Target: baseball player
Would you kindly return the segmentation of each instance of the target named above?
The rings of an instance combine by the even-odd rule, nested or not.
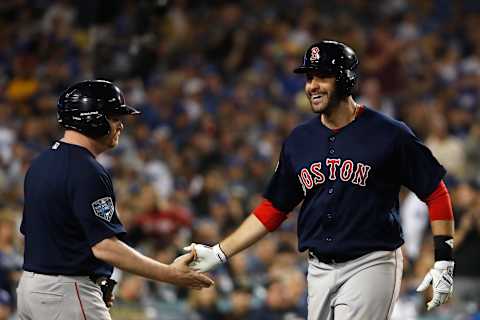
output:
[[[67,89],[61,96],[58,103],[58,123],[66,130],[63,138],[39,155],[32,163],[26,175],[24,187],[25,197],[21,232],[25,235],[24,270],[18,289],[18,315],[21,320],[50,319],[74,320],[99,319],[111,319],[108,309],[113,301],[112,289],[115,282],[110,279],[114,266],[147,278],[197,289],[210,286],[212,282],[209,278],[190,270],[187,265],[193,259],[193,255],[180,258],[169,266],[144,256],[121,241],[125,233],[115,206],[115,195],[110,175],[96,159],[99,154],[116,146],[123,127],[121,116],[140,114],[137,110],[125,104],[124,98],[118,87],[107,81],[95,80],[79,82]]]
[[[333,41],[321,41],[310,46],[304,55],[303,64],[293,71],[306,75],[305,93],[316,116],[295,128],[283,143],[277,167],[264,193],[264,200],[232,234],[213,247],[192,244],[185,250],[195,251],[197,256],[191,267],[196,270],[207,271],[224,262],[230,257],[248,247],[276,228],[287,218],[287,214],[303,201],[298,218],[298,242],[300,251],[308,251],[309,260],[308,275],[308,319],[389,319],[399,291],[402,274],[402,256],[400,247],[403,243],[399,214],[399,190],[403,184],[428,204],[435,247],[435,264],[417,290],[422,291],[433,284],[433,298],[428,304],[428,309],[444,303],[452,293],[452,276],[454,264],[452,257],[453,240],[452,209],[448,192],[442,179],[446,171],[405,124],[387,117],[354,101],[351,95],[357,80],[358,59],[353,50],[344,44]]]

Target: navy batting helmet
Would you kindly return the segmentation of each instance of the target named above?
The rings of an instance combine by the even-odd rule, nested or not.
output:
[[[356,83],[358,76],[356,72],[356,68],[359,63],[358,59],[353,49],[342,43],[335,41],[324,40],[310,46],[305,53],[303,60],[303,64],[295,69],[294,72],[297,73],[318,72],[327,75],[335,76],[338,90],[341,96],[347,96],[351,95]]]
[[[137,115],[141,113],[134,108],[126,105],[124,97],[119,88],[109,81],[101,80],[88,80],[74,84],[63,92],[58,101],[57,107],[58,115],[58,123],[62,128],[75,130],[92,138],[97,138],[109,134],[110,130],[110,126],[107,120],[107,116],[120,115]]]

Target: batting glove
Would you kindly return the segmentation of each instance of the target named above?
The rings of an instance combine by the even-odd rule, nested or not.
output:
[[[195,258],[188,266],[193,270],[201,272],[206,272],[227,261],[227,257],[226,256],[218,244],[212,247],[201,244],[193,243],[183,249],[188,252],[193,251]]]
[[[431,309],[440,305],[446,302],[452,294],[453,290],[453,277],[454,261],[436,261],[434,266],[427,274],[420,285],[418,287],[416,292],[420,292],[426,290],[432,283],[433,292],[433,296],[432,300],[427,303],[427,310],[431,310]]]

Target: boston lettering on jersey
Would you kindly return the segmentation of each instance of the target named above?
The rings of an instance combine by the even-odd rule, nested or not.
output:
[[[331,130],[324,126],[317,116],[297,126],[285,140],[281,150],[278,165],[263,195],[279,211],[288,213],[301,203],[301,207],[298,213],[297,227],[299,251],[310,249],[323,255],[358,256],[374,251],[383,250],[392,251],[402,245],[403,241],[399,211],[399,192],[402,185],[411,190],[421,199],[428,197],[436,188],[445,174],[445,170],[433,156],[429,149],[421,142],[405,124],[385,116],[369,108],[365,108],[364,112],[355,120],[338,131]]]
[[[324,161],[327,168],[329,180],[333,181],[340,179],[345,182],[349,182],[361,186],[365,187],[371,167],[371,166],[359,162],[355,164],[352,160],[347,159],[345,160],[338,158],[328,158]],[[325,174],[322,171],[322,162],[315,162],[308,167],[302,168],[298,176],[305,193],[307,188],[309,190],[318,185],[323,184],[326,180]],[[339,169],[339,173],[337,175],[337,169]]]

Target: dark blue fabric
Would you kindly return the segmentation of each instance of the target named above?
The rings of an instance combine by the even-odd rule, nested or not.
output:
[[[445,170],[433,156],[429,149],[420,142],[406,125],[365,107],[363,113],[355,120],[337,132],[331,130],[324,126],[317,116],[294,129],[283,145],[278,166],[264,194],[265,198],[271,201],[276,208],[284,212],[289,212],[303,200],[298,219],[299,250],[315,249],[318,254],[337,256],[358,256],[377,250],[394,250],[404,243],[400,224],[398,195],[402,184],[424,199],[434,191],[445,174]],[[330,171],[338,162],[335,170]]]
[[[24,186],[25,200],[21,231],[25,236],[24,269],[33,272],[49,274],[76,275],[111,275],[113,267],[95,258],[91,250],[92,246],[104,239],[116,236],[120,238],[124,235],[125,231],[118,217],[115,209],[109,221],[100,217],[99,210],[96,215],[93,203],[99,199],[110,198],[115,205],[115,198],[111,178],[107,171],[99,164],[87,149],[75,145],[58,142],[49,149],[40,154],[33,162],[26,175]]]

